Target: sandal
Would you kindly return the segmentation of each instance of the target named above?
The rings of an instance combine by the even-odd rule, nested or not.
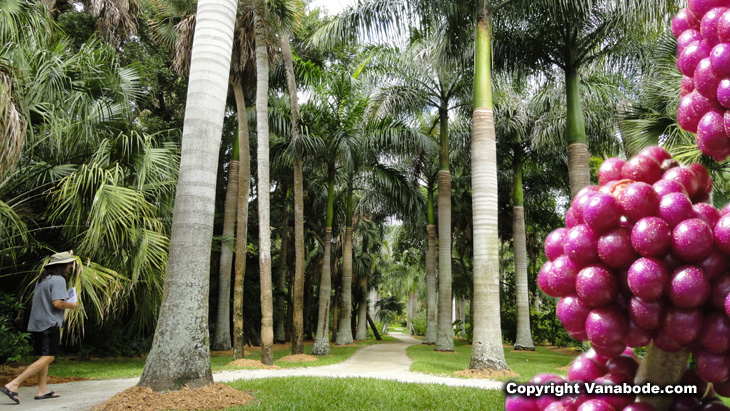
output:
[[[41,396],[35,396],[34,398],[35,400],[39,400],[55,398],[59,398],[61,396],[52,391],[49,392]]]
[[[0,392],[4,394],[17,404],[19,404],[20,403],[17,392],[13,392],[9,390],[4,387],[0,386]]]

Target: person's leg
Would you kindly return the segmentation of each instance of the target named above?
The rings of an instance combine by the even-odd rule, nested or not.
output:
[[[39,379],[37,395],[39,397],[46,395],[50,392],[47,385],[47,378],[49,366],[50,362],[46,365],[40,370],[38,375]]]
[[[39,359],[30,365],[18,376],[3,387],[12,392],[17,392],[21,384],[27,379],[34,375],[43,371],[47,374],[48,366],[55,358],[54,356],[41,356]],[[46,384],[45,377],[44,378],[43,384]],[[47,386],[45,388],[47,391]]]

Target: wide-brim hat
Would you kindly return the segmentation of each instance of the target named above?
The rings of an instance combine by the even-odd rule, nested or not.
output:
[[[70,251],[53,254],[50,259],[46,264],[46,266],[58,264],[62,264],[69,263],[75,261],[75,257],[73,255],[73,250]]]

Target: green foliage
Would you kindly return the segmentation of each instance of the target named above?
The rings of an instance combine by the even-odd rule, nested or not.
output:
[[[533,339],[535,343],[547,343],[559,346],[568,346],[579,347],[582,343],[571,338],[567,333],[557,317],[555,309],[556,305],[555,300],[551,298],[544,299],[540,312],[531,310],[531,328],[533,335]]]
[[[411,320],[412,325],[416,336],[425,336],[426,328],[427,324],[426,311],[422,311],[417,314],[415,318]]]
[[[86,359],[93,357],[136,357],[141,356],[149,351],[152,341],[152,337],[141,337],[128,333],[124,324],[119,321],[104,324],[105,325],[86,334],[84,339],[79,348],[79,355]]]
[[[30,352],[29,340],[31,334],[22,332],[15,327],[13,320],[18,313],[22,308],[22,304],[17,301],[13,295],[0,291],[0,364],[7,362],[18,361],[25,355]]]
[[[473,323],[468,321],[464,322],[461,320],[457,319],[452,324],[454,335],[461,341],[471,344],[473,340]]]

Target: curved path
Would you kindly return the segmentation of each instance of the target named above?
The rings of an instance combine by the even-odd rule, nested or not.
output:
[[[403,382],[435,384],[493,389],[501,389],[503,383],[491,380],[450,378],[410,372],[409,368],[412,362],[406,353],[406,348],[421,341],[404,334],[391,333],[389,335],[398,339],[399,343],[375,344],[359,349],[352,357],[340,363],[326,366],[305,368],[222,371],[214,374],[214,381],[219,382],[227,382],[236,380],[294,376],[341,377],[362,377],[395,380]],[[19,410],[85,410],[101,403],[115,394],[135,385],[139,378],[75,382],[51,386],[63,397],[57,399],[38,401],[32,400],[36,387],[23,387],[20,391],[21,404],[6,409]],[[13,404],[3,395],[0,399],[0,406]]]

